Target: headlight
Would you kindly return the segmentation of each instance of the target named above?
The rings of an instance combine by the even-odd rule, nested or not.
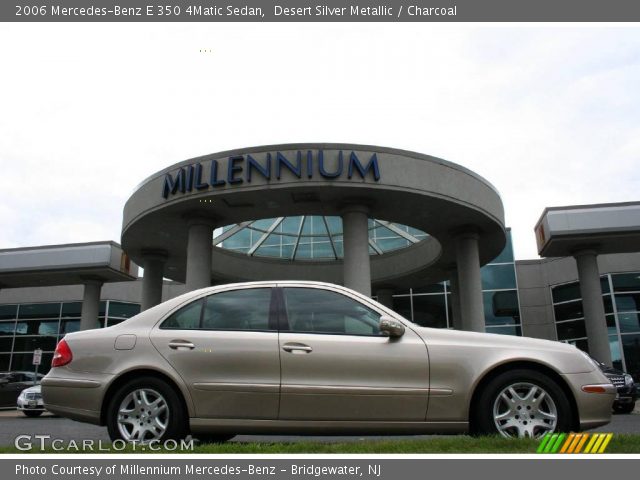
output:
[[[632,376],[628,374],[625,374],[624,377],[625,382],[625,386],[630,387],[634,385],[634,381]]]

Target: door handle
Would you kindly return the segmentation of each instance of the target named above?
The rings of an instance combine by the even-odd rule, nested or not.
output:
[[[304,344],[296,343],[288,343],[281,346],[284,351],[293,353],[296,352],[302,352],[309,353],[313,351],[312,347],[309,346]]]
[[[174,349],[184,348],[189,349],[191,350],[195,348],[194,344],[188,341],[182,340],[173,340],[168,343],[169,348]]]

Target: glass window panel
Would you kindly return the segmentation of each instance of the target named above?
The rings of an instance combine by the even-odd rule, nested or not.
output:
[[[110,301],[109,306],[109,317],[130,318],[140,313],[140,304]]]
[[[616,305],[618,312],[627,312],[640,311],[640,293],[629,293],[625,294],[616,294],[615,297]]]
[[[580,318],[584,316],[582,305],[582,301],[578,300],[557,305],[554,306],[555,317],[556,321],[568,320],[569,319]]]
[[[419,325],[427,327],[438,328],[447,328],[445,297],[444,292],[442,295],[413,295],[413,321]]]
[[[329,241],[325,237],[324,241],[319,241],[319,238],[315,237],[312,245],[312,254],[313,258],[318,259],[326,259],[328,258],[333,259],[335,258],[332,247]]]
[[[16,325],[15,334],[18,335],[23,335],[28,333],[29,325],[27,322],[17,322]]]
[[[109,318],[108,321],[108,325],[106,326],[113,326],[123,322],[127,320],[123,319],[119,319]]]
[[[6,304],[4,305],[0,305],[0,319],[15,319],[17,314],[17,305],[13,304]]]
[[[552,287],[552,291],[553,299],[554,303],[567,301],[577,299],[581,299],[581,293],[577,282],[573,282],[568,284]]]
[[[163,322],[160,328],[165,329],[198,329],[200,326],[200,321],[203,301],[200,299],[183,307],[173,314]]]
[[[617,331],[615,323],[615,315],[611,314],[610,315],[606,315],[606,320],[608,332],[610,334],[617,334]]]
[[[574,338],[585,337],[586,335],[585,323],[584,320],[575,320],[577,321],[564,322],[556,324],[558,339],[562,340]]]
[[[17,322],[16,327],[16,336],[29,335],[37,335],[41,334],[40,329],[42,324],[47,324],[47,326],[41,327],[45,329],[45,330],[51,327],[56,330],[51,332],[53,335],[57,334],[57,328],[58,320],[31,320],[23,322]]]
[[[577,339],[568,341],[568,343],[573,345],[577,347],[579,349],[585,352],[589,353],[588,342],[589,341],[585,338],[581,338],[583,339]]]
[[[284,295],[290,330],[296,332],[360,335],[381,335],[379,328],[379,321],[380,315],[366,306],[340,293],[318,289],[306,288],[284,288]]]
[[[500,254],[494,259],[489,263],[501,263],[514,262],[514,257],[512,244],[511,231],[507,229],[506,235],[507,239],[506,244],[504,248]]]
[[[487,334],[488,333],[507,335],[520,336],[522,335],[521,331],[521,327],[516,325],[511,326],[505,326],[491,327],[487,326],[485,330]]]
[[[608,278],[608,276],[606,275],[600,277],[601,289],[603,294],[607,294],[610,293],[610,288]]]
[[[25,352],[32,351],[38,348],[43,350],[52,351],[55,349],[57,342],[57,336],[23,336],[15,338],[14,351],[21,351]]]
[[[11,369],[13,371],[23,371],[32,372],[36,369],[33,363],[33,353],[18,353],[13,355]],[[41,363],[38,367],[38,376],[47,374],[50,369],[50,367],[53,356],[53,352],[45,352],[42,356]]]
[[[107,302],[105,301],[101,301],[99,305],[99,310],[98,315],[101,316],[105,316],[106,314],[106,306]]]
[[[612,359],[613,367],[623,371],[622,364],[620,346],[617,335],[609,335],[609,340]]]
[[[334,237],[334,247],[335,247],[338,258],[343,258],[344,253],[343,252],[343,243],[342,236],[338,237]]]
[[[495,325],[516,324],[520,323],[519,305],[516,290],[507,290],[509,291],[487,292],[483,292],[483,297],[485,320],[486,326]]]
[[[287,234],[293,235],[297,235],[300,227],[300,223],[302,219],[302,216],[297,216],[293,217],[287,217],[282,221],[281,226],[281,232]]]
[[[613,307],[611,297],[611,295],[603,295],[603,303],[606,315],[607,314],[613,313]]]
[[[9,371],[9,366],[11,354],[0,354],[0,371],[4,372]]]
[[[51,335],[56,336],[58,333],[58,321],[40,321],[38,327],[37,334],[42,335]]]
[[[206,298],[202,321],[202,328],[216,330],[269,330],[269,317],[271,293],[271,288],[257,288],[217,293]]]
[[[411,308],[411,296],[405,296],[403,297],[393,297],[393,308],[395,312],[396,312],[408,320],[412,321]]]
[[[301,234],[304,235],[309,235],[313,234],[312,227],[313,220],[311,215],[305,217]]]
[[[20,305],[19,314],[19,319],[42,318],[58,318],[60,314],[60,308],[61,304],[56,302],[56,303],[23,304]]]
[[[637,273],[612,274],[612,279],[613,287],[615,292],[640,291],[640,273],[636,272]]]
[[[510,265],[487,265],[481,268],[482,286],[483,290],[505,289],[516,288],[515,268],[511,263]]]
[[[8,335],[6,334],[12,335],[15,329],[15,320],[11,321],[6,321],[0,322],[0,335]]]
[[[379,238],[374,241],[380,249],[384,252],[392,251],[410,246],[410,242],[407,240],[400,237],[393,238]]]
[[[640,382],[640,334],[633,335],[621,335],[621,338],[625,360],[627,368],[627,373],[631,374],[636,382]]]
[[[334,216],[328,216],[324,218],[326,218],[330,233],[335,236],[336,235],[342,235],[343,231],[342,230],[342,221],[340,217]]]
[[[302,238],[300,242],[296,251],[296,259],[310,259],[312,254],[311,251],[311,245],[308,243],[302,243]]]
[[[82,308],[82,302],[64,302],[62,308],[62,317],[80,317]]]
[[[636,312],[623,312],[618,314],[618,318],[620,330],[623,333],[640,332],[640,314]]]
[[[13,339],[12,335],[11,337],[0,337],[0,351],[5,352],[10,352],[12,349]]]
[[[251,229],[258,230],[262,233],[263,233],[269,229],[273,224],[276,220],[275,218],[272,218],[268,219],[263,219],[252,222],[249,226]]]
[[[234,250],[247,251],[251,246],[251,231],[246,228],[239,231],[238,232],[222,242],[220,245],[227,249]]]
[[[64,320],[61,322],[61,326],[60,333],[63,334],[70,333],[81,330],[80,329],[80,320]]]

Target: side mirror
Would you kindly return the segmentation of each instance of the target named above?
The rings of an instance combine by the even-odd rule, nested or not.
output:
[[[393,338],[397,338],[403,336],[405,332],[405,328],[403,324],[397,320],[391,317],[386,316],[382,316],[379,321],[379,327],[381,332],[386,336]]]

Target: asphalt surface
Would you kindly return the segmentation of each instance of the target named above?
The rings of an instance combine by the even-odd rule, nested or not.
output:
[[[16,438],[20,435],[29,435],[33,437],[33,442],[36,443],[35,435],[49,435],[64,442],[86,440],[101,441],[106,445],[109,439],[106,428],[78,422],[54,416],[46,413],[36,418],[29,418],[16,411],[0,411],[0,446],[13,446]],[[260,436],[239,435],[234,438],[232,442],[280,442],[287,443],[304,441],[323,442],[361,442],[384,439],[427,439],[433,436],[298,436]],[[619,433],[640,433],[640,413],[622,415],[614,415],[610,424],[591,431]]]

